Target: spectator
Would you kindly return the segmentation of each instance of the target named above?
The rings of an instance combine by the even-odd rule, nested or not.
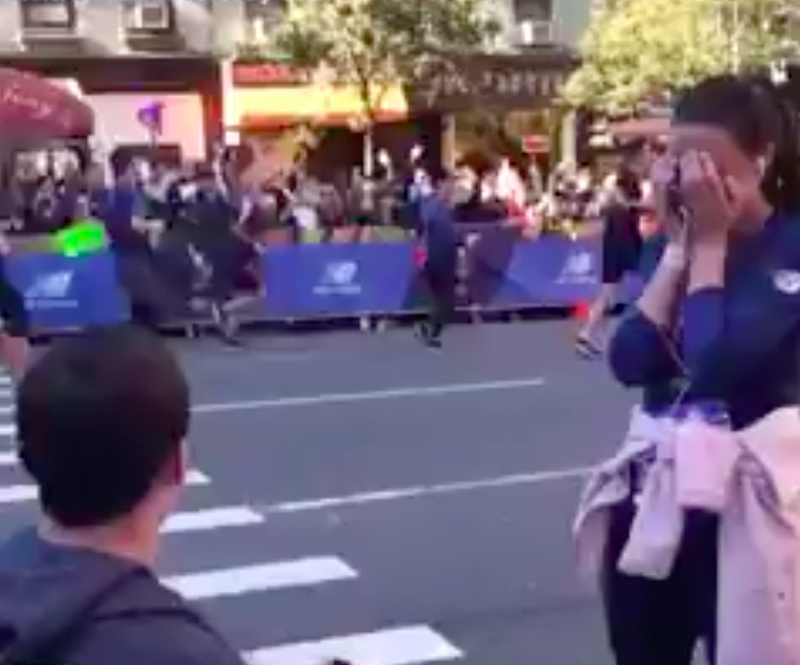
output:
[[[132,326],[91,330],[82,336],[58,342],[26,373],[16,398],[21,460],[37,484],[43,518],[38,530],[28,529],[13,536],[0,550],[0,645],[7,663],[78,663],[82,665],[241,665],[241,658],[195,609],[159,582],[152,570],[159,544],[159,528],[176,503],[185,474],[187,453],[185,440],[189,424],[189,389],[177,362],[157,338]]]

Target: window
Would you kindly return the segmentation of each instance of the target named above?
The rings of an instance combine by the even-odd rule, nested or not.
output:
[[[176,27],[176,12],[172,0],[126,0],[123,7],[126,30],[130,33],[158,34],[174,32]]]
[[[286,8],[286,0],[245,0],[245,18],[247,29],[248,41],[261,42],[267,37],[269,30],[279,22],[282,15]]]
[[[23,28],[28,29],[61,30],[70,31],[75,28],[77,20],[76,4],[75,0],[19,0],[22,19]]]
[[[552,20],[553,10],[553,4],[552,0],[514,0],[514,10],[517,21],[548,21]]]

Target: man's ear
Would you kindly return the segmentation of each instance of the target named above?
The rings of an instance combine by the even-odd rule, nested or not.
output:
[[[165,466],[164,471],[164,481],[168,484],[173,484],[179,486],[183,485],[186,477],[188,460],[188,449],[185,441],[182,441],[174,454],[170,457]]]

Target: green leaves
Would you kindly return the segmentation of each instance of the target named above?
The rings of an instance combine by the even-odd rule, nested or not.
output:
[[[565,97],[573,104],[594,107],[607,112],[629,112],[653,97],[660,97],[709,75],[725,71],[759,69],[787,55],[787,38],[792,32],[784,17],[788,7],[799,4],[797,0],[616,0],[595,12],[581,48],[584,63],[569,80],[565,90]]]
[[[366,116],[370,119],[387,88],[396,85],[412,85],[429,71],[431,64],[447,61],[455,55],[481,48],[498,29],[491,18],[483,14],[481,0],[290,0],[286,14],[271,40],[270,49],[314,79],[354,86],[358,89],[364,103]]]

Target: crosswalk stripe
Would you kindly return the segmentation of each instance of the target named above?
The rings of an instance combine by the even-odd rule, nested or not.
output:
[[[181,512],[171,515],[163,524],[161,532],[167,534],[172,534],[201,531],[214,530],[220,528],[239,526],[249,526],[264,522],[264,517],[247,506],[232,506],[187,512]]]
[[[320,584],[330,582],[356,578],[358,573],[338,557],[311,557],[287,561],[224,569],[218,569],[170,577],[163,580],[164,584],[176,591],[189,600],[200,600],[220,597],[241,595],[246,593]]]
[[[186,479],[186,484],[190,486],[200,486],[210,484],[210,478],[196,469],[192,469],[187,472]],[[15,466],[20,462],[16,451],[0,451],[0,467]],[[0,503],[3,503],[2,499],[0,499]],[[0,492],[3,490],[0,487]]]
[[[0,424],[0,437],[12,437],[16,436],[16,429],[15,425],[7,424]]]
[[[1,487],[0,488],[0,504],[12,504],[28,502],[36,500],[38,496],[38,490],[36,486],[31,484],[21,484]]]
[[[0,486],[0,505],[23,503],[33,501],[38,498],[38,489],[34,484],[23,484]],[[186,484],[190,486],[196,486],[207,485],[211,482],[209,477],[196,469],[188,470],[186,477]]]
[[[261,649],[242,655],[250,665],[319,665],[337,659],[353,663],[373,665],[411,665],[456,660],[463,657],[463,653],[435,631],[426,626],[410,626],[347,636]]]
[[[11,386],[14,384],[9,376],[4,374],[0,374],[0,386]]]

